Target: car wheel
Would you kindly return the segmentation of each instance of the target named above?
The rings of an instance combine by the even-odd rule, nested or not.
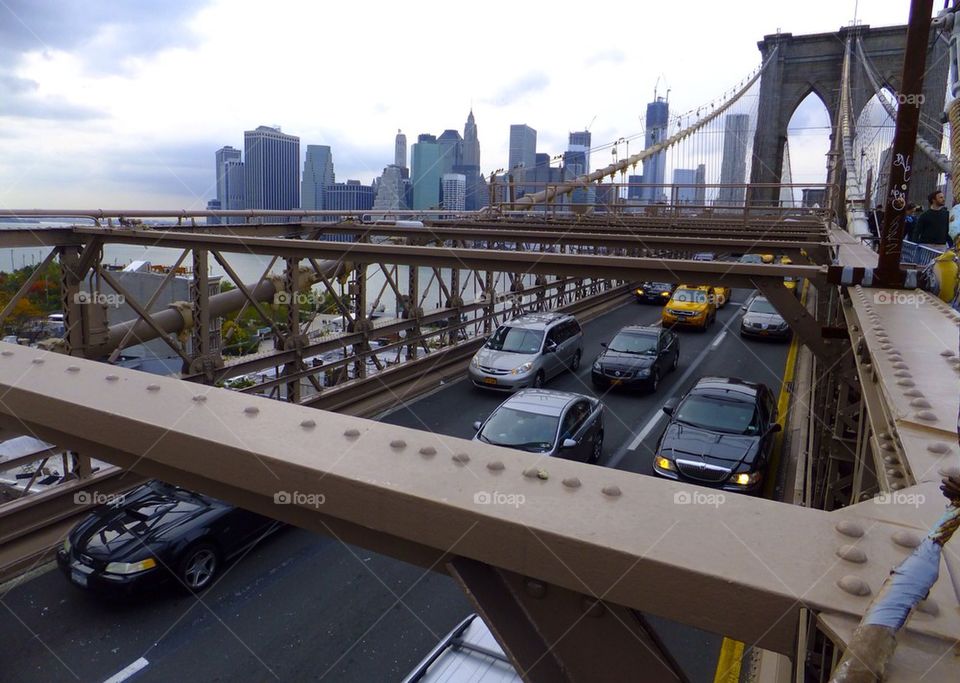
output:
[[[575,372],[579,369],[581,361],[581,356],[582,354],[580,350],[577,350],[572,360],[571,365],[571,370]]]
[[[542,388],[544,384],[545,378],[543,371],[541,369],[535,376],[533,383],[533,388]]]
[[[656,392],[659,385],[660,379],[660,374],[659,370],[655,368],[652,373],[651,376],[650,386],[651,392]]]
[[[213,581],[219,569],[220,563],[220,557],[216,548],[208,543],[200,543],[189,548],[179,563],[178,577],[186,589],[191,592],[199,592],[205,590]]]
[[[603,432],[600,432],[594,442],[593,449],[588,462],[591,464],[596,464],[599,460],[602,454],[603,436]]]
[[[674,358],[671,366],[671,370],[674,371],[677,369],[679,360],[679,351],[677,351],[674,356]]]

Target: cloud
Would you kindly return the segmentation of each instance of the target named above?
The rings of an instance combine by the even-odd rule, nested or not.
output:
[[[0,117],[12,117],[36,119],[83,121],[105,117],[101,111],[91,107],[73,104],[59,97],[42,97],[37,94],[39,84],[35,81],[0,72]]]
[[[192,37],[184,22],[200,9],[197,3],[187,0],[141,0],[137,2],[117,2],[110,0],[61,0],[55,3],[32,0],[4,0],[0,5],[0,65],[9,64],[20,54],[33,51],[62,51],[72,52],[99,42],[101,51],[77,55],[102,65],[102,48],[107,47],[112,57],[145,56],[167,48],[188,45]]]
[[[625,55],[621,50],[614,48],[613,48],[597,52],[588,57],[584,62],[585,66],[590,67],[594,66],[599,63],[605,62],[616,63],[622,63],[625,59]]]
[[[529,95],[545,89],[550,84],[550,78],[545,72],[531,72],[508,84],[501,88],[498,93],[486,101],[498,106],[506,106],[514,103]]]

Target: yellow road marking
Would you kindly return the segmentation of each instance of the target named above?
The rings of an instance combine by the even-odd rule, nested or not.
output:
[[[777,422],[781,425],[781,431],[776,435],[771,462],[768,468],[768,474],[763,493],[768,499],[772,494],[780,463],[786,419],[790,403],[791,392],[789,389],[794,381],[799,347],[799,338],[795,333],[789,348],[777,404],[778,418]],[[743,642],[724,637],[719,655],[714,679],[714,683],[738,683],[741,671],[741,663],[745,646]],[[800,302],[805,302],[808,284],[805,280]]]
[[[741,669],[741,662],[744,650],[744,643],[724,637],[721,648],[713,683],[738,683],[740,679]]]

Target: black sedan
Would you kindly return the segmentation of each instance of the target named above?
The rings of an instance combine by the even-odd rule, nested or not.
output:
[[[189,591],[198,592],[209,587],[225,561],[279,526],[278,522],[218,500],[158,481],[152,481],[117,499],[115,503],[97,508],[71,531],[57,554],[58,566],[75,585],[99,593],[117,596],[130,594],[173,580]]]
[[[654,472],[662,477],[739,492],[757,492],[761,487],[774,442],[774,436],[781,428],[777,421],[776,406],[771,392],[765,385],[731,378],[702,377],[681,400],[669,399],[662,408],[671,418],[658,444],[654,460]]]
[[[643,387],[655,392],[663,375],[677,368],[679,357],[679,340],[674,332],[660,327],[646,326],[629,326],[620,330],[609,344],[603,343],[605,349],[594,362],[591,373],[592,383],[598,387]]]
[[[638,302],[645,303],[654,303],[662,305],[666,304],[669,300],[676,286],[674,283],[652,282],[642,282],[635,288],[634,293]]]

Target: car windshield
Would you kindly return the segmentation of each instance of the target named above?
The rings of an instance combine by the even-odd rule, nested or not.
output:
[[[642,288],[646,289],[665,290],[671,289],[669,283],[655,282],[647,282],[642,284]]]
[[[703,304],[707,302],[707,298],[706,293],[702,290],[698,290],[678,289],[673,296],[674,302]]]
[[[608,346],[609,351],[636,354],[656,354],[657,346],[657,336],[655,335],[620,332],[614,338]]]
[[[526,412],[505,406],[495,411],[482,428],[479,434],[480,439],[492,444],[537,452],[543,452],[552,450],[558,429],[559,417]]]
[[[767,299],[761,298],[756,298],[749,306],[748,312],[752,313],[771,314],[777,314],[776,310]]]
[[[681,403],[674,415],[676,421],[709,430],[733,434],[753,435],[759,432],[759,417],[755,405],[750,402],[698,395],[691,395]]]
[[[741,263],[762,263],[762,259],[760,255],[756,254],[746,254],[741,257],[740,260]]]
[[[527,354],[538,353],[544,335],[543,331],[518,328],[506,326],[502,326],[494,333],[486,343],[486,347],[494,350]]]

